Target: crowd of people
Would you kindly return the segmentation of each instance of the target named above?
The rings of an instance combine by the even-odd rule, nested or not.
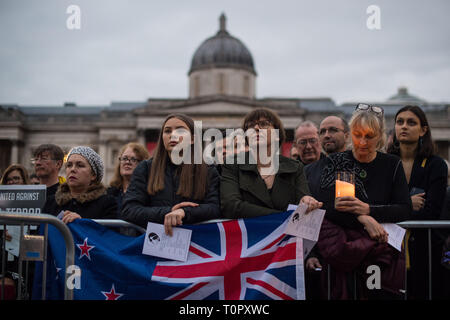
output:
[[[232,219],[254,217],[285,211],[289,204],[306,204],[308,213],[319,207],[326,210],[317,244],[305,259],[307,299],[323,299],[327,297],[327,277],[331,277],[332,299],[347,299],[356,294],[362,299],[400,299],[405,291],[405,264],[408,265],[408,297],[412,299],[425,299],[427,294],[427,232],[418,228],[409,230],[401,252],[388,245],[388,235],[381,223],[395,223],[407,220],[450,220],[448,170],[446,162],[435,154],[430,128],[424,112],[417,106],[405,106],[396,113],[392,138],[387,138],[384,111],[381,107],[364,104],[358,104],[349,122],[335,116],[324,117],[318,128],[312,121],[304,121],[297,126],[289,158],[278,153],[286,137],[282,121],[274,111],[264,108],[255,109],[246,115],[242,123],[242,130],[249,133],[244,148],[238,148],[234,137],[224,136],[222,141],[216,141],[216,152],[221,160],[210,166],[202,159],[194,162],[194,155],[202,152],[194,142],[194,120],[185,114],[170,114],[162,124],[155,151],[151,158],[145,147],[137,143],[127,143],[120,151],[113,178],[109,187],[103,185],[104,167],[102,158],[89,146],[72,147],[64,163],[64,154],[60,147],[50,144],[42,145],[34,151],[33,160],[36,182],[31,182],[26,169],[15,163],[3,172],[1,184],[25,184],[38,183],[47,185],[47,200],[42,212],[59,216],[65,224],[81,218],[98,219],[121,219],[145,227],[149,221],[164,224],[166,233],[171,235],[173,227],[221,218]],[[450,273],[448,261],[441,260],[448,236],[448,230],[433,230],[433,292],[435,298],[450,297]],[[349,172],[354,178],[355,196],[335,197],[336,172]],[[366,267],[377,264],[381,270],[381,290],[368,290],[365,285]],[[181,144],[187,144],[185,162],[177,163],[174,158]],[[359,286],[349,286],[353,274],[359,279]],[[9,277],[4,286],[15,286]],[[65,171],[65,178],[58,175],[63,166]],[[238,156],[246,161],[237,161]]]

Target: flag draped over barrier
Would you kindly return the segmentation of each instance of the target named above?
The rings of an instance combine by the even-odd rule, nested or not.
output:
[[[242,219],[181,227],[193,230],[187,262],[172,261],[142,254],[145,235],[137,237],[124,236],[112,229],[107,228],[87,219],[77,220],[67,225],[73,234],[75,246],[75,267],[65,266],[65,248],[63,239],[56,228],[49,226],[49,236],[47,262],[47,290],[46,299],[62,299],[64,291],[64,271],[72,275],[68,280],[70,286],[74,286],[74,299],[114,300],[167,299],[211,299],[215,300],[272,299],[305,299],[302,239],[283,234],[290,212],[284,212],[256,218]],[[39,282],[41,277],[36,276],[33,294],[39,300],[42,286]],[[38,263],[35,275],[40,275],[42,271],[42,263]],[[79,266],[81,273],[74,272]]]

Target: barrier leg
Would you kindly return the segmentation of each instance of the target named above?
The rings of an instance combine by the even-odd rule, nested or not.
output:
[[[1,285],[0,300],[4,300],[5,294],[5,284],[6,264],[6,246],[5,241],[6,243],[6,225],[3,225],[2,245],[2,260],[1,273],[2,277],[1,281]]]
[[[432,255],[431,236],[431,228],[428,228],[428,257],[429,267],[428,265],[429,271],[428,275],[429,285],[429,300],[432,300]]]
[[[327,279],[328,277],[327,292],[328,300],[331,300],[331,267],[328,263],[327,270]]]
[[[46,272],[47,266],[47,255],[48,235],[48,225],[46,222],[44,232],[44,255],[43,266],[42,271],[43,269],[42,280],[42,300],[45,300],[46,298],[46,278],[47,270]]]

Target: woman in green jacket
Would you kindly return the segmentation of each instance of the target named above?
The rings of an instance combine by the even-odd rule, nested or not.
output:
[[[221,207],[224,217],[231,219],[253,217],[267,215],[272,213],[286,211],[289,204],[295,204],[304,203],[308,205],[308,212],[321,207],[322,203],[309,196],[309,190],[307,180],[303,170],[303,165],[299,162],[279,155],[279,149],[285,138],[284,128],[278,116],[271,110],[264,108],[260,108],[252,111],[244,118],[242,129],[244,130],[249,149],[242,158],[236,155],[232,162],[229,157],[222,166],[221,189]]]

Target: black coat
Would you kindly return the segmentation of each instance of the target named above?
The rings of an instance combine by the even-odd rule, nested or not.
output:
[[[74,198],[71,195],[67,183],[64,183],[59,187],[57,192],[53,196],[49,197],[43,209],[43,213],[51,214],[57,216],[62,211],[68,210],[79,214],[82,218],[95,219],[117,219],[117,205],[114,197],[107,195],[105,187],[101,184],[90,186],[87,192],[78,197]]]
[[[108,188],[107,189],[107,194],[111,196],[115,199],[117,206],[117,217],[119,217],[122,209],[122,205],[124,196],[124,192],[123,192],[122,188],[112,187],[112,186]]]
[[[356,187],[355,194],[358,199],[369,204],[371,216],[380,223],[394,223],[406,220],[410,217],[411,209],[411,200],[409,195],[407,182],[401,160],[396,156],[379,152],[374,160],[369,163],[360,163],[353,156],[352,151],[346,151],[341,153],[335,153],[326,158],[321,159],[305,167],[305,172],[312,196],[324,203],[323,207],[326,211],[325,217],[339,226],[350,228],[362,228],[362,224],[358,222],[355,214],[346,212],[338,211],[334,208],[335,194],[335,172],[339,170],[355,172]]]
[[[245,154],[246,160],[244,164],[238,164],[237,156],[234,160],[234,164],[225,164],[222,166],[221,189],[221,200],[222,210],[225,217],[230,219],[254,217],[265,215],[286,210],[289,204],[298,205],[302,197],[309,194],[308,184],[303,170],[303,166],[300,162],[281,156],[279,158],[279,165],[271,191],[268,189],[264,181],[258,171],[256,164],[251,164],[249,152]]]
[[[190,224],[208,220],[221,218],[219,199],[219,176],[217,170],[212,166],[208,166],[208,175],[207,190],[204,199],[200,201],[186,198],[176,194],[179,187],[179,176],[177,173],[177,166],[168,161],[166,165],[164,184],[164,189],[151,196],[148,194],[147,189],[150,170],[152,163],[152,159],[140,162],[134,171],[128,188],[123,200],[122,206],[121,219],[122,219],[146,228],[147,222],[164,223],[164,216],[170,212],[173,206],[184,201],[188,201],[198,203],[199,207],[183,207],[185,214],[183,220],[183,224]]]
[[[432,156],[428,158],[416,157],[413,165],[408,186],[410,191],[414,188],[418,188],[424,190],[425,194],[425,205],[420,211],[414,211],[411,218],[414,220],[437,220],[440,218],[446,195],[448,169],[446,164],[443,159],[437,156]]]

